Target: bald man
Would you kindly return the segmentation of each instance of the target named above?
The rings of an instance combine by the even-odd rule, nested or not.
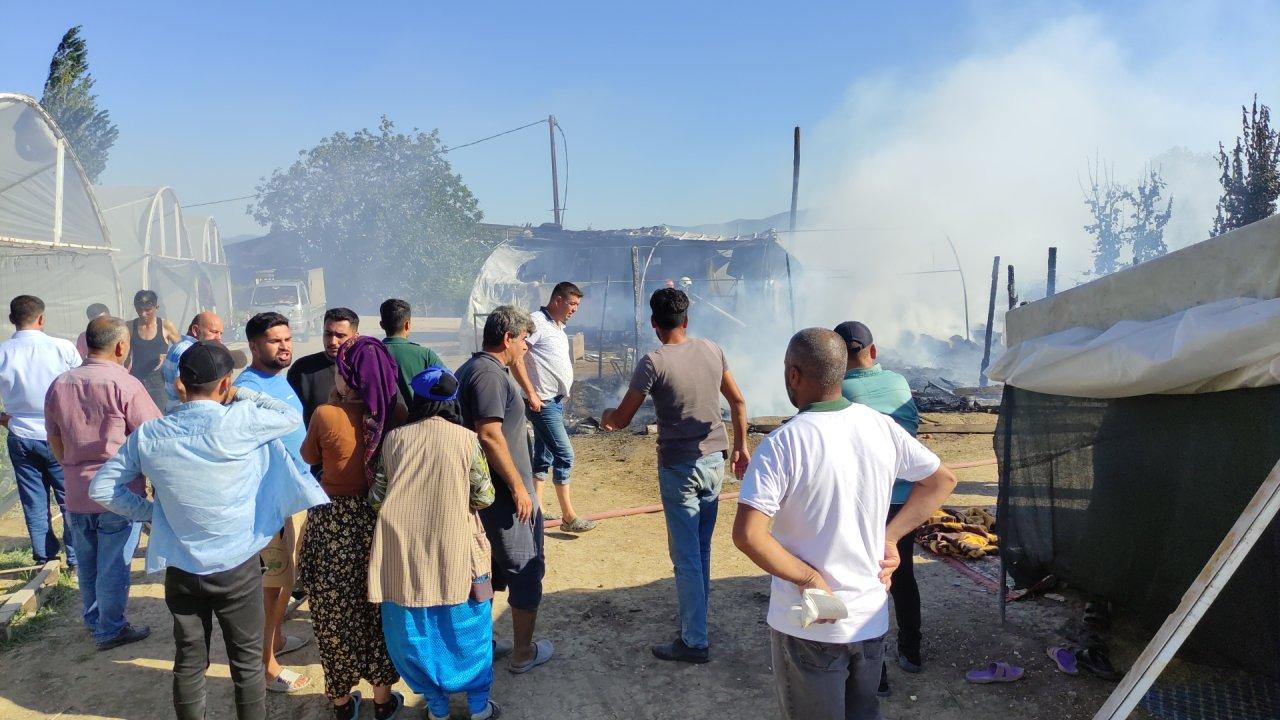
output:
[[[878,689],[884,655],[884,637],[888,631],[887,590],[892,572],[901,560],[895,543],[938,509],[956,484],[955,476],[937,457],[887,416],[843,397],[841,391],[847,360],[846,342],[832,330],[813,328],[796,333],[787,348],[783,372],[789,399],[801,412],[760,443],[743,478],[733,532],[734,545],[773,577],[767,621],[771,628],[772,661],[778,697],[785,720],[880,720]],[[802,605],[802,592],[809,590],[835,595],[848,611],[844,619],[805,624],[790,609]],[[916,484],[914,490],[894,519],[885,525],[895,478]]]
[[[164,380],[167,397],[167,402],[164,410],[166,414],[173,411],[181,402],[174,385],[174,381],[178,376],[178,363],[182,354],[197,341],[213,341],[222,342],[224,327],[222,319],[213,311],[202,311],[193,318],[184,336],[177,342],[170,346],[163,361],[161,370]],[[243,368],[247,363],[247,358],[243,351],[231,351],[236,368]]]

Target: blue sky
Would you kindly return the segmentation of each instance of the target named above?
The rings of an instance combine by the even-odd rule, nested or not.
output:
[[[458,144],[556,113],[568,138],[570,166],[567,226],[622,227],[661,223],[689,224],[768,215],[787,207],[792,125],[820,129],[806,148],[806,166],[822,179],[860,139],[839,137],[831,118],[847,111],[852,89],[890,77],[899,87],[928,82],[960,61],[1007,48],[1056,18],[1081,13],[1094,17],[1116,47],[1140,60],[1159,42],[1194,27],[1197,46],[1180,48],[1252,62],[1261,40],[1237,44],[1232,28],[1260,5],[1199,3],[1173,10],[1160,5],[942,2],[874,3],[686,2],[633,3],[259,3],[8,3],[6,40],[0,47],[0,90],[40,94],[50,55],[67,26],[83,24],[98,96],[122,132],[102,181],[108,184],[171,185],[185,204],[249,194],[260,179],[330,132],[375,126],[384,113],[403,128],[440,129],[447,144]],[[533,128],[449,156],[492,222],[541,222],[551,219],[546,129]],[[228,235],[255,231],[239,202],[207,208]]]

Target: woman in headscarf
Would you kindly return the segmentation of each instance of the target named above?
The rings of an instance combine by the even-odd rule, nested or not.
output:
[[[301,544],[299,581],[307,590],[328,698],[333,702],[336,720],[351,720],[359,715],[362,693],[353,690],[363,678],[373,686],[376,720],[393,719],[403,705],[403,696],[390,689],[399,678],[386,650],[378,606],[368,601],[368,571],[370,551],[377,514],[366,498],[375,478],[384,435],[395,426],[398,368],[382,343],[371,337],[359,335],[343,344],[336,355],[334,398],[314,411],[301,452],[304,462],[322,466],[321,484],[332,501],[308,515]]]
[[[386,474],[375,487],[373,498],[382,498],[369,565],[369,601],[380,602],[386,644],[396,667],[412,690],[425,698],[430,720],[444,720],[449,717],[449,694],[466,693],[471,720],[498,718],[502,710],[489,699],[493,676],[490,546],[476,511],[490,506],[495,496],[487,462],[475,433],[461,426],[457,404],[458,380],[447,369],[431,367],[415,376],[410,384],[415,396],[409,409],[409,422],[387,435],[382,456]]]

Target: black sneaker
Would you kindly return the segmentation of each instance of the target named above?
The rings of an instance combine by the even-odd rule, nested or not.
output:
[[[909,673],[915,674],[921,672],[923,668],[921,656],[918,651],[914,652],[904,651],[900,649],[898,657],[898,663],[901,669]]]
[[[138,626],[126,625],[115,637],[97,644],[98,651],[107,651],[125,645],[146,639],[151,633],[149,626]]]
[[[661,660],[685,662],[696,664],[703,664],[709,662],[709,648],[691,648],[680,638],[676,638],[672,643],[664,645],[658,645],[651,648],[653,655]]]
[[[404,698],[403,694],[397,691],[392,691],[390,702],[382,703],[374,702],[374,710],[375,720],[394,720],[404,706]]]
[[[883,698],[888,698],[891,694],[891,690],[888,679],[887,672],[887,664],[882,663],[882,672],[877,693],[878,697]]]

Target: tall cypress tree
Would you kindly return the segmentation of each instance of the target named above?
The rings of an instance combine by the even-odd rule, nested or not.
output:
[[[1270,127],[1270,113],[1268,105],[1259,105],[1255,94],[1252,109],[1242,106],[1242,133],[1229,155],[1221,143],[1218,161],[1221,172],[1220,180],[1223,190],[1212,230],[1215,236],[1265,218],[1275,213],[1277,199],[1280,195],[1280,145],[1276,131]]]
[[[40,104],[54,119],[74,150],[90,180],[95,182],[105,168],[110,149],[118,137],[118,129],[111,121],[108,111],[98,108],[96,96],[92,92],[94,81],[89,72],[86,43],[80,35],[81,26],[75,26],[65,33],[51,61],[48,75]]]

